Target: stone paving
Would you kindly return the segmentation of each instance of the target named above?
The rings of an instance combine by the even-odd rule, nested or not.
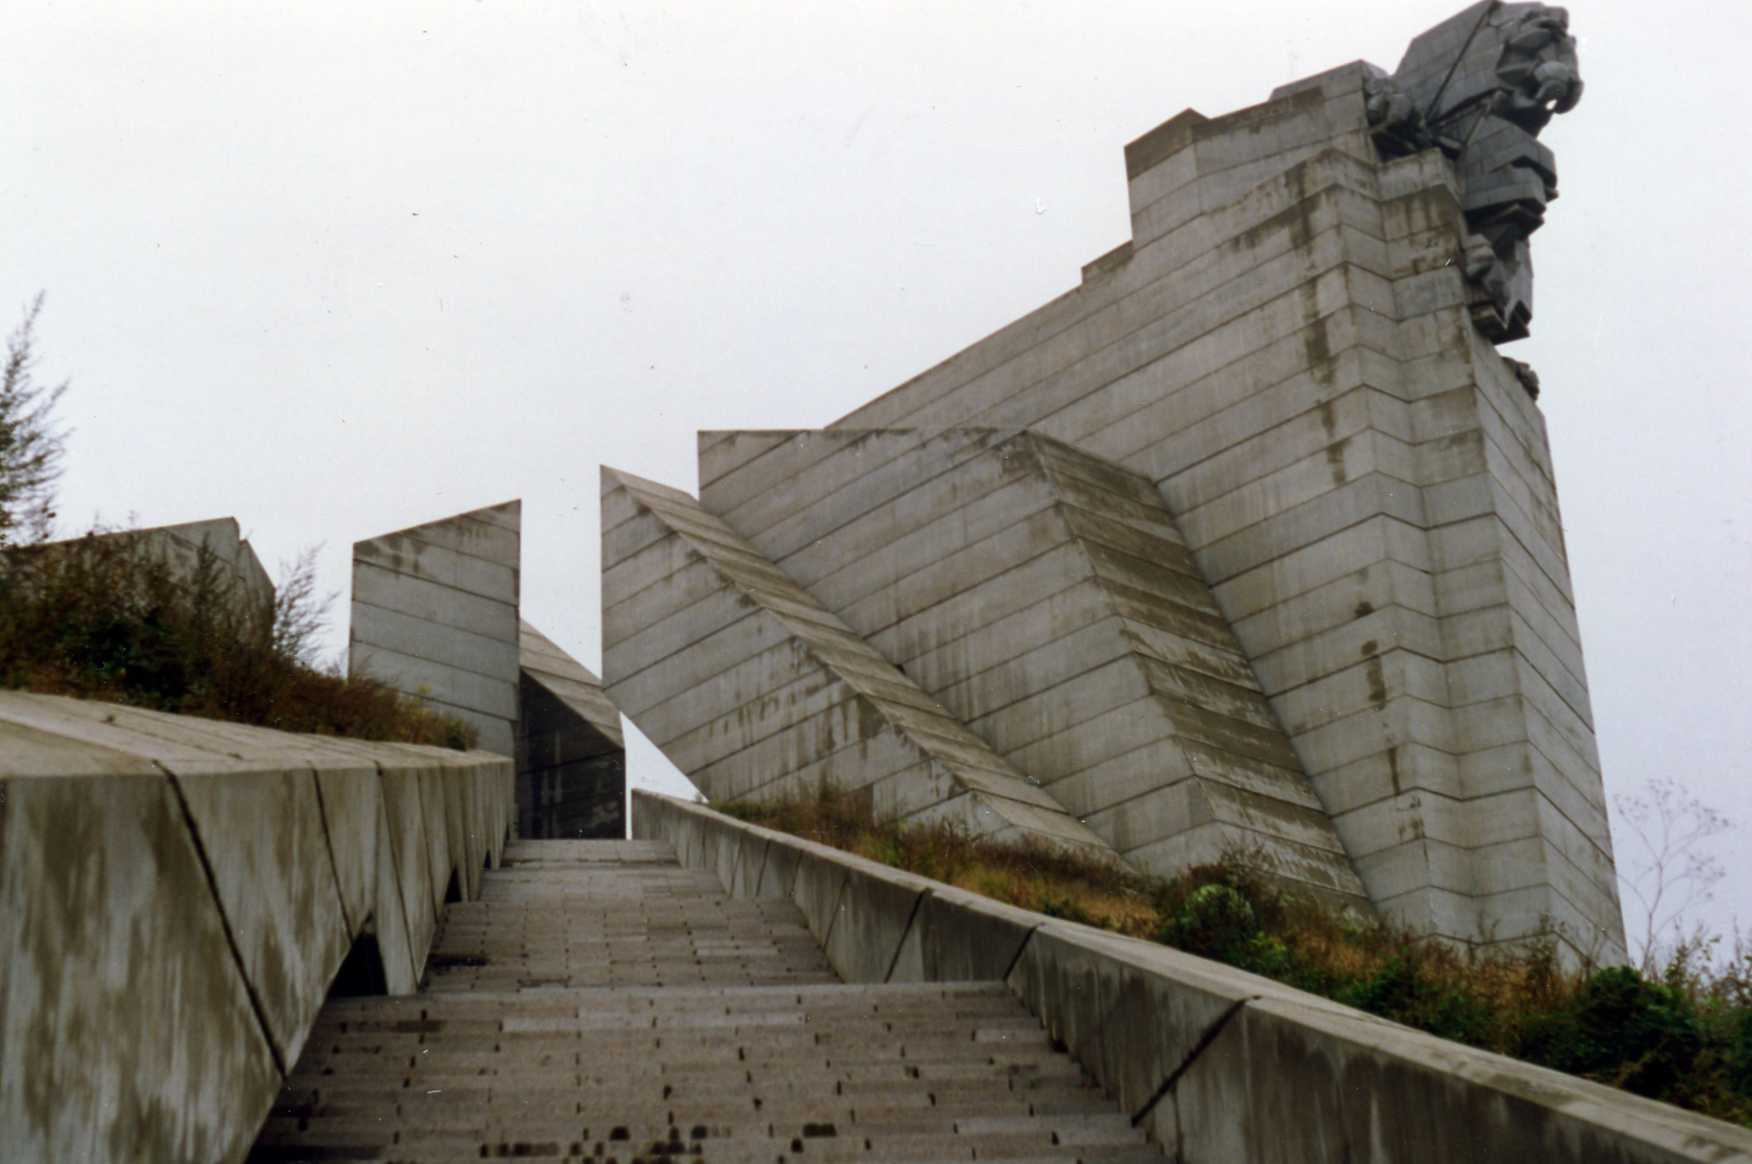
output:
[[[1010,1160],[1127,1162],[1163,1159],[1001,983],[849,985],[839,981],[791,902],[729,899],[709,872],[682,869],[662,843],[535,841],[511,845],[502,870],[486,872],[481,901],[447,905],[421,994],[403,997],[331,998],[249,1158],[253,1162],[362,1160],[438,1162],[490,1159],[741,1162]]]

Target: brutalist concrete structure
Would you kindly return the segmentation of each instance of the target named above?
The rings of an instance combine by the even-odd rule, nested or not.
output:
[[[481,749],[507,756],[514,754],[518,713],[521,501],[511,501],[357,542],[354,546],[349,672],[370,675],[476,727]]]
[[[613,638],[605,629],[604,670],[620,677],[610,696],[711,797],[728,800],[805,793],[822,781],[865,794],[882,817],[952,821],[977,836],[1006,839],[1033,837],[1110,856],[1111,849],[1049,794],[1007,762],[855,632],[689,496],[611,469],[603,470],[604,510],[628,509],[633,517],[613,533],[637,550],[604,573],[605,624],[614,619]],[[649,629],[624,635],[629,619]]]
[[[271,608],[275,597],[275,587],[249,541],[242,536],[239,524],[234,516],[126,532],[118,536],[142,538],[156,553],[164,555],[184,577],[197,571],[202,553],[209,555],[234,594],[253,608]]]
[[[702,433],[699,499],[604,483],[604,673],[610,695],[714,800],[767,795],[821,778],[868,784],[860,734],[804,726],[844,699],[800,661],[824,633],[841,653],[869,652],[1118,853],[1162,871],[1226,847],[1296,885],[1359,897],[1412,926],[1463,942],[1516,942],[1555,929],[1572,956],[1622,957],[1623,941],[1601,778],[1550,453],[1532,369],[1496,351],[1531,325],[1530,238],[1556,194],[1555,159],[1535,135],[1581,96],[1581,81],[1564,10],[1484,0],[1415,40],[1395,75],[1361,62],[1280,87],[1264,104],[1213,119],[1188,109],[1125,147],[1133,236],[1085,268],[1080,286],[819,432]],[[905,777],[876,804],[918,818],[953,792]],[[784,598],[778,626],[737,618],[763,603],[734,574]]]
[[[1169,511],[1150,480],[1026,429],[955,428],[921,438],[916,432],[835,430],[787,441],[750,463],[749,473],[762,478],[755,498],[723,509],[773,563],[842,615],[853,629],[1127,859],[1150,868],[1184,868],[1242,845],[1299,884],[1361,900],[1362,885]],[[724,497],[721,477],[701,489],[707,507]],[[773,487],[794,477],[802,487],[781,493]]]
[[[355,543],[350,653],[351,671],[373,676],[475,726],[481,749],[516,758],[517,834],[526,837],[582,839],[625,836],[625,759],[619,717],[594,675],[520,617],[521,502],[512,500]]]
[[[626,836],[626,772],[624,744],[617,710],[605,697],[599,679],[530,624],[522,622],[520,640],[519,715],[516,742],[518,836],[525,838],[586,839],[618,839]]]
[[[282,1089],[338,976],[360,972],[377,992],[411,994],[425,977],[445,902],[479,898],[484,866],[500,867],[513,812],[511,763],[504,757],[439,748],[295,734],[120,705],[0,690],[0,946],[8,955],[0,989],[0,1154],[8,1161],[241,1161]]]

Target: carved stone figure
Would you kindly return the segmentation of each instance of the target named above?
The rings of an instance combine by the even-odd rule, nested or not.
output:
[[[1583,89],[1566,9],[1540,4],[1483,0],[1413,40],[1394,74],[1370,78],[1367,92],[1368,110],[1378,147],[1391,157],[1437,146],[1455,161],[1469,230],[1461,261],[1479,293],[1473,307],[1474,324],[1495,343],[1526,337],[1532,314],[1532,271],[1528,239],[1543,223],[1546,205],[1558,195],[1554,154],[1535,139],[1552,117],[1576,106]]]

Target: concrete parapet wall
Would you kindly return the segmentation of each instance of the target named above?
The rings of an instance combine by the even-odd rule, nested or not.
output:
[[[301,735],[57,697],[0,692],[0,1017],[0,1144],[7,1161],[210,1161],[242,1160],[346,959],[391,993],[410,993],[418,986],[444,900],[477,896],[482,866],[499,861],[513,815],[511,761],[495,755]]]
[[[1654,1101],[1443,1040],[1237,970],[1158,945],[1031,913],[667,797],[634,792],[633,836],[671,842],[684,865],[711,870],[735,897],[786,897],[798,905],[836,970],[850,981],[1003,980],[1170,1156],[1187,1164],[1324,1160],[1442,1164],[1491,1160],[1608,1160],[1621,1163],[1752,1160],[1752,1133]]]

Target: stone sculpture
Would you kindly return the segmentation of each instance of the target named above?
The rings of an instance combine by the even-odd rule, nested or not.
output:
[[[1532,314],[1532,272],[1528,239],[1543,223],[1546,205],[1558,196],[1555,157],[1536,137],[1553,116],[1575,108],[1583,89],[1566,9],[1539,4],[1484,0],[1416,38],[1391,77],[1379,72],[1366,82],[1368,118],[1384,156],[1400,156],[1436,146],[1454,160],[1470,234],[1463,244],[1462,268],[1479,293],[1472,307],[1473,323],[1495,343],[1526,337]]]

